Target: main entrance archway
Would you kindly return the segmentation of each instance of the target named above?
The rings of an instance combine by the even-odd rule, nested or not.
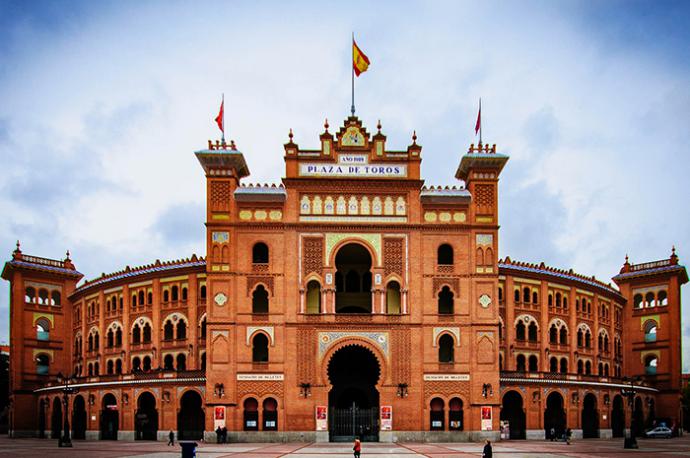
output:
[[[335,258],[336,272],[335,276],[336,290],[336,313],[372,313],[371,289],[372,285],[372,276],[371,272],[372,260],[370,253],[365,247],[357,243],[348,243],[339,249]]]
[[[378,441],[379,423],[379,394],[376,388],[380,375],[380,369],[377,358],[370,350],[358,345],[344,347],[336,351],[331,358],[328,365],[328,375],[332,388],[329,394],[329,433],[330,441],[337,442],[352,441],[356,435],[363,441]]]
[[[583,409],[581,415],[581,421],[583,438],[599,438],[599,416],[597,408],[597,400],[595,394],[590,393],[585,396],[583,403]]]
[[[612,434],[613,437],[624,437],[625,419],[624,403],[621,395],[616,395],[613,400],[613,404],[611,416]]]
[[[566,424],[566,414],[564,408],[564,401],[562,395],[557,392],[552,392],[547,398],[546,405],[546,409],[544,413],[544,419],[545,437],[548,439],[561,438],[565,432]],[[551,431],[553,428],[553,437]]]
[[[87,414],[86,412],[85,401],[82,395],[77,395],[74,400],[73,404],[72,419],[72,439],[85,439]]]
[[[119,415],[117,401],[114,395],[109,393],[104,396],[102,402],[102,406],[100,422],[100,440],[117,440],[119,425]]]
[[[190,390],[183,395],[180,401],[180,409],[178,415],[178,440],[199,440],[203,438],[205,422],[205,418],[203,409],[201,396],[195,391]]]

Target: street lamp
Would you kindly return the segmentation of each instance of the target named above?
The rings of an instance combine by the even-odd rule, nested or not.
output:
[[[58,445],[60,447],[72,447],[70,436],[69,423],[69,404],[68,395],[77,393],[78,389],[72,386],[77,382],[76,375],[65,376],[60,372],[57,376],[57,382],[62,386],[61,390],[63,394],[64,414],[64,428],[63,435],[59,438]]]
[[[634,399],[637,391],[634,383],[640,379],[634,378],[629,378],[625,377],[623,380],[630,383],[630,386],[623,387],[620,391],[622,396],[627,397],[631,412],[630,423],[630,428],[624,440],[624,448],[637,449],[638,445],[636,439],[636,431],[634,431]]]

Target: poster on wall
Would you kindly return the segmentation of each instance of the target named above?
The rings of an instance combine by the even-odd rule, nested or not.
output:
[[[481,431],[492,431],[492,406],[481,406]]]
[[[214,430],[219,427],[222,428],[226,426],[225,419],[225,412],[226,407],[224,406],[215,406],[214,411]]]
[[[316,406],[316,431],[328,431],[327,410],[327,406]]]
[[[510,439],[510,430],[509,421],[505,420],[501,420],[500,423],[500,437],[502,440],[506,440]]]
[[[388,431],[392,430],[392,406],[381,406],[381,431]]]

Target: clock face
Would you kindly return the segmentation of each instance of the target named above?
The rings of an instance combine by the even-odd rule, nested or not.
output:
[[[217,293],[214,298],[214,302],[219,306],[224,306],[224,305],[227,301],[227,296],[223,293]]]

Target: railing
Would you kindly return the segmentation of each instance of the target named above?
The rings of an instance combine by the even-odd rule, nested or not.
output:
[[[21,260],[31,263],[50,266],[62,268],[66,268],[63,261],[56,260],[40,257],[22,254]]]
[[[639,271],[651,269],[655,268],[668,266],[672,265],[670,259],[664,259],[666,260],[661,260],[650,262],[638,264],[634,264],[630,266],[630,271]]]
[[[268,272],[269,270],[269,264],[267,263],[253,263],[252,266],[252,271],[257,272]]]

